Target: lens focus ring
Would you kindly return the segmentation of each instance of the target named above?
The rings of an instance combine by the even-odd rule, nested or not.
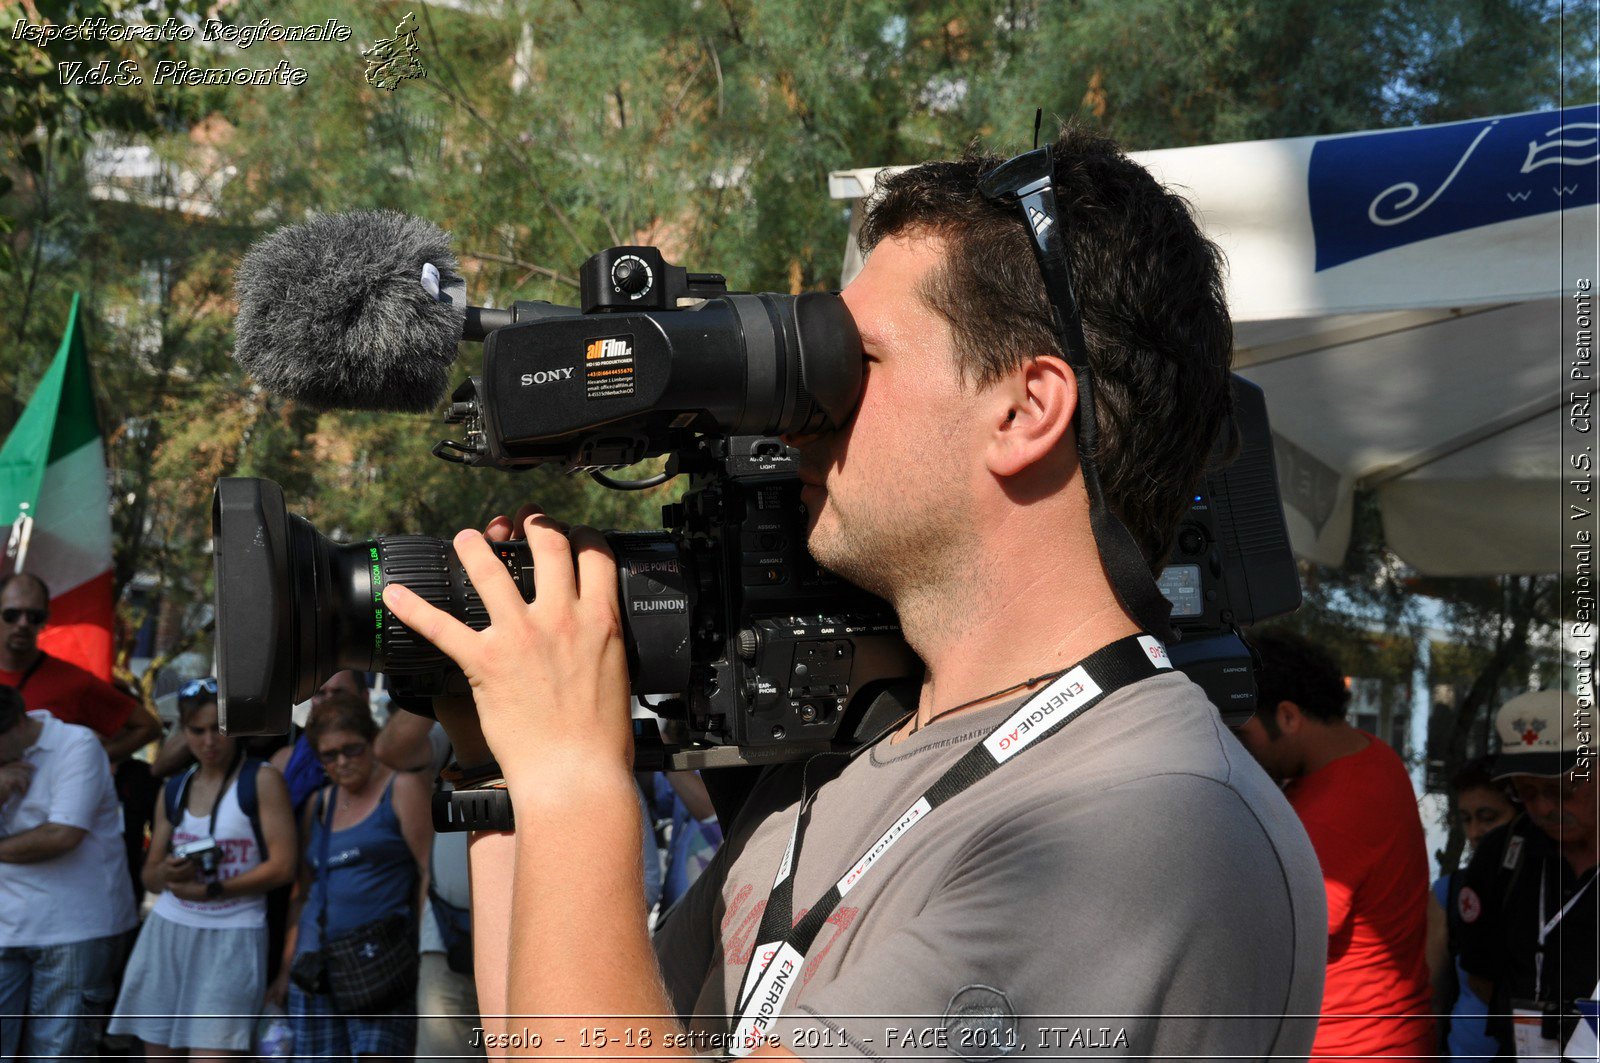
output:
[[[453,599],[451,569],[455,562],[448,543],[440,539],[423,536],[390,536],[377,539],[384,583],[401,583],[431,604],[459,618],[460,611]],[[375,655],[380,670],[392,675],[415,675],[431,673],[454,666],[443,653],[399,622],[388,609],[383,609],[382,644]]]

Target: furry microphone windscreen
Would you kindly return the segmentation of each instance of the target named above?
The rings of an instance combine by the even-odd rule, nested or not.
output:
[[[446,389],[465,321],[465,308],[435,300],[421,285],[422,268],[430,262],[448,277],[459,272],[448,234],[431,222],[390,210],[325,215],[275,231],[252,246],[236,272],[236,359],[265,389],[316,407],[424,412],[436,406]]]

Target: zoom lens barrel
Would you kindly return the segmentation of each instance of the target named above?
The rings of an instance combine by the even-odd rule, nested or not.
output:
[[[489,626],[489,615],[449,541],[418,535],[392,535],[350,544],[333,544],[302,517],[287,512],[280,487],[270,481],[246,478],[219,479],[213,509],[220,726],[230,735],[286,733],[293,705],[310,697],[321,683],[340,669],[383,672],[395,692],[423,697],[467,693],[464,677],[447,655],[403,625],[382,603],[382,587],[396,581],[477,631]],[[608,535],[619,564],[625,635],[637,692],[668,693],[683,690],[688,681],[688,633],[694,585],[668,538],[658,532]],[[534,571],[526,542],[489,543],[526,602],[535,599]],[[682,647],[682,653],[638,652],[639,635],[649,647]]]

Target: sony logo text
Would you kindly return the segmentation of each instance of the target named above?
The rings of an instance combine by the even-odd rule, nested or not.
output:
[[[522,374],[520,380],[521,386],[540,385],[560,380],[570,379],[573,372],[572,366],[558,369],[546,370]]]

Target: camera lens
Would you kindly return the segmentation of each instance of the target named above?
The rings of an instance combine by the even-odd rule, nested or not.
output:
[[[477,394],[483,413],[487,463],[509,467],[556,460],[587,467],[629,463],[669,448],[672,431],[767,437],[810,433],[845,424],[854,409],[861,387],[861,343],[852,317],[839,295],[817,292],[798,296],[734,294],[710,299],[691,310],[552,317],[495,331],[485,338],[485,368]]]
[[[463,676],[448,657],[400,623],[382,604],[382,588],[396,581],[477,631],[489,626],[489,615],[449,542],[421,535],[392,535],[350,544],[332,543],[303,518],[287,512],[281,489],[270,481],[246,478],[219,479],[213,506],[219,723],[229,736],[287,732],[292,705],[309,698],[323,681],[341,669],[384,672],[396,693],[427,696],[468,692]],[[609,536],[618,560],[623,619],[637,693],[670,693],[687,687],[693,583],[669,538],[657,532]],[[525,541],[489,543],[527,602],[534,598],[533,567]],[[638,647],[636,634],[648,631],[648,647]]]
[[[390,580],[403,582],[425,599],[477,629],[487,626],[488,616],[448,543],[431,537],[400,535],[343,545],[330,542],[302,517],[287,513],[280,488],[272,482],[240,478],[219,480],[213,508],[220,724],[230,736],[286,731],[290,706],[311,696],[321,682],[338,670],[381,671],[396,676],[438,675],[447,688],[449,673],[460,674],[443,654],[402,626],[381,604],[382,587]],[[525,543],[494,544],[527,598],[532,598],[532,580]]]

